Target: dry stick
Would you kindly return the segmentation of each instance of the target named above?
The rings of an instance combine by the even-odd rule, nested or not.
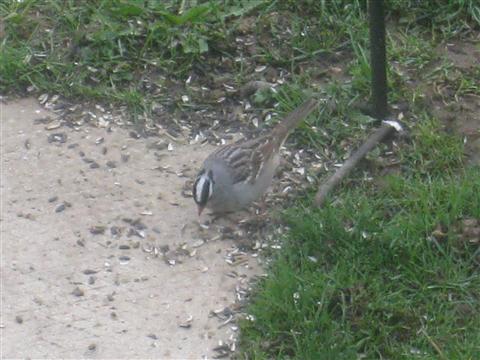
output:
[[[396,129],[391,125],[385,124],[374,132],[356,152],[344,163],[342,167],[337,170],[327,181],[320,186],[315,197],[314,204],[319,207],[322,206],[331,190],[335,187],[346,177],[362,158],[378,144],[384,139]]]

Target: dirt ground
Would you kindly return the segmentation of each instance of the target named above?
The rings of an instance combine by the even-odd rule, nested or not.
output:
[[[257,259],[251,254],[243,254],[238,266],[228,260],[238,250],[231,240],[223,240],[205,225],[208,215],[199,219],[192,199],[181,195],[186,180],[194,176],[201,161],[212,147],[174,143],[167,149],[151,149],[149,139],[133,139],[127,130],[119,127],[109,129],[85,126],[77,130],[56,124],[54,114],[48,112],[33,99],[24,99],[1,104],[1,242],[2,248],[1,281],[2,318],[0,326],[3,358],[123,358],[190,359],[211,358],[219,353],[219,341],[230,345],[238,336],[238,329],[230,319],[229,311],[248,286],[248,280],[260,271]],[[212,310],[224,317],[212,316]],[[51,123],[44,120],[48,115],[52,118]]]

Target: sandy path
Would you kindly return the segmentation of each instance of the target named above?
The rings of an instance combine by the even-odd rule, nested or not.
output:
[[[126,130],[116,127],[110,133],[104,129],[84,126],[77,131],[64,127],[46,131],[47,124],[34,124],[34,119],[51,115],[30,98],[1,105],[1,198],[2,210],[0,216],[2,252],[1,274],[2,286],[2,317],[0,327],[2,342],[2,358],[137,358],[178,359],[212,357],[218,341],[237,336],[235,327],[229,325],[219,328],[219,320],[208,316],[211,310],[221,309],[235,302],[235,286],[246,284],[246,278],[258,271],[255,258],[248,257],[248,266],[233,267],[225,262],[225,256],[232,243],[201,232],[192,199],[183,197],[181,191],[187,178],[192,176],[200,161],[210,149],[205,147],[175,144],[175,151],[147,149],[147,139],[132,139]],[[57,135],[50,144],[47,137],[53,133],[66,133],[66,143]],[[105,233],[93,234],[90,229],[95,226],[105,226]],[[192,315],[193,319],[189,328],[179,327]],[[174,250],[183,245],[186,255],[178,255]],[[167,260],[153,248],[165,251],[168,245]],[[208,240],[204,245],[197,247],[201,238]],[[236,270],[237,277],[226,276]],[[183,171],[187,177],[178,176]]]

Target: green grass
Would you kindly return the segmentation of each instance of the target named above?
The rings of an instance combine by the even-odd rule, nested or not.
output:
[[[320,209],[311,209],[309,198],[287,211],[286,218],[290,227],[283,249],[271,268],[268,277],[260,283],[248,311],[256,321],[243,321],[242,358],[353,359],[363,356],[367,358],[409,359],[414,358],[475,359],[480,351],[480,314],[476,310],[480,304],[479,246],[462,239],[461,223],[464,218],[480,219],[480,169],[462,169],[457,160],[462,158],[462,141],[446,135],[423,136],[431,125],[427,125],[419,131],[404,163],[411,171],[410,175],[386,177],[378,187],[367,183],[356,189],[344,188],[338,200]],[[447,143],[439,153],[432,154],[431,163],[426,162],[425,148],[442,143]],[[435,235],[439,228],[441,236]]]
[[[237,358],[254,359],[386,359],[476,359],[480,351],[480,314],[476,311],[480,306],[480,288],[479,245],[466,241],[462,233],[462,220],[470,218],[480,219],[480,168],[464,169],[464,145],[462,139],[444,132],[440,123],[433,117],[425,89],[432,84],[442,84],[452,96],[444,98],[445,102],[461,102],[462,97],[477,93],[478,66],[468,72],[444,61],[437,48],[439,42],[468,34],[478,23],[478,4],[470,1],[444,2],[399,2],[390,2],[388,34],[390,104],[404,108],[404,122],[410,130],[411,141],[402,142],[400,149],[393,148],[398,170],[382,179],[382,146],[368,157],[374,163],[373,176],[379,181],[367,182],[359,170],[335,194],[335,200],[321,209],[311,209],[312,194],[308,194],[284,215],[290,229],[286,235],[283,246],[270,267],[268,277],[258,283],[247,311],[255,319],[242,321],[241,352]],[[325,81],[316,86],[310,73],[300,73],[270,97],[262,95],[262,100],[279,102],[279,112],[286,112],[302,101],[308,88],[327,101],[296,133],[295,138],[303,147],[313,149],[328,163],[341,162],[356,144],[362,141],[375,121],[364,114],[357,104],[367,103],[370,96],[370,77],[367,30],[361,2],[352,2],[353,29],[332,25],[337,31],[334,36],[348,42],[346,47],[331,47],[329,51],[346,50],[346,61],[341,63],[348,77],[347,81]],[[289,2],[293,9],[299,3]]]
[[[40,92],[57,93],[69,98],[93,99],[127,105],[134,113],[149,113],[152,102],[181,103],[180,99],[172,99],[162,90],[166,79],[175,79],[182,82],[192,74],[208,80],[210,75],[235,74],[235,80],[240,84],[248,80],[256,64],[266,64],[284,68],[296,74],[305,62],[332,56],[340,50],[350,59],[355,55],[350,71],[355,86],[364,92],[368,90],[369,69],[366,54],[368,40],[366,0],[345,1],[233,0],[228,1],[172,0],[164,1],[114,0],[65,1],[55,0],[5,0],[0,5],[0,13],[5,35],[0,45],[0,92],[24,92],[28,86]],[[388,2],[388,21],[393,24],[398,22],[408,35],[405,42],[419,38],[418,34],[437,34],[436,38],[445,39],[461,34],[480,24],[480,7],[475,0],[441,1],[422,2],[401,0]],[[240,54],[235,41],[247,17],[255,19],[248,30],[256,36],[256,52],[250,55],[251,65],[235,61]],[[458,91],[471,91],[472,84],[461,83]],[[405,63],[412,53],[408,51],[401,56]],[[415,36],[410,34],[411,29],[416,29]],[[416,46],[416,52],[424,47]]]

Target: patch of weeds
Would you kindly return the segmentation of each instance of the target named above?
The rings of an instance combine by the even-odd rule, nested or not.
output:
[[[400,24],[406,24],[410,27],[419,26],[429,29],[432,33],[437,32],[441,34],[443,38],[447,39],[453,37],[480,27],[480,6],[477,0],[447,1],[415,1],[393,0],[389,2],[390,15],[398,20]]]
[[[434,177],[457,172],[461,166],[464,159],[464,145],[462,140],[459,136],[453,135],[447,135],[442,129],[439,123],[435,119],[424,113],[420,117],[420,123],[416,126],[414,130],[412,143],[402,149],[401,156],[405,162],[407,172],[413,175],[427,176]]]

